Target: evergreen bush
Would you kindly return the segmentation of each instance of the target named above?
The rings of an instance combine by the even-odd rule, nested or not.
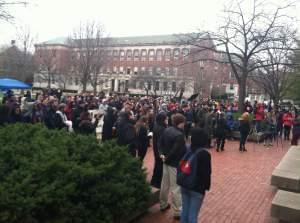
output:
[[[15,125],[8,125],[0,128],[0,222],[23,223],[117,223],[130,216],[136,212],[145,208],[150,194],[150,188],[146,180],[146,175],[141,163],[129,155],[126,148],[120,147],[113,141],[99,144],[94,137],[71,134],[65,131],[49,130],[40,125],[33,125],[17,124]]]

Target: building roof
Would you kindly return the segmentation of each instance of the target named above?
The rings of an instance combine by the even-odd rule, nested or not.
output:
[[[116,37],[110,38],[110,44],[108,45],[116,46],[133,45],[149,45],[170,44],[177,44],[181,41],[186,41],[192,37],[190,36],[195,36],[198,34],[175,34],[171,35],[156,35],[144,36]],[[37,45],[68,45],[68,38],[64,37],[60,37],[54,39],[43,42]]]
[[[68,38],[64,37],[60,37],[53,39],[43,42],[37,45],[45,45],[43,44],[48,45],[67,45],[68,41]]]

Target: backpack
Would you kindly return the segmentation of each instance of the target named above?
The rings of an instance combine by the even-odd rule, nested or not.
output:
[[[193,190],[199,184],[198,179],[197,173],[198,169],[198,155],[201,151],[205,150],[201,148],[193,152],[190,150],[186,153],[180,161],[179,165],[177,169],[177,184],[187,189]]]

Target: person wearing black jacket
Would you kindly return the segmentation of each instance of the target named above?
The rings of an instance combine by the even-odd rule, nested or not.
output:
[[[117,133],[117,144],[123,146],[128,146],[128,152],[134,157],[136,157],[136,145],[135,141],[136,137],[132,114],[130,111],[123,111],[125,112],[121,112],[120,115],[119,119],[116,125]]]
[[[226,131],[230,130],[229,129],[229,127],[227,125],[225,118],[224,113],[218,113],[216,123],[216,128],[215,133],[217,145],[217,152],[222,151],[224,151],[226,136]]]
[[[143,161],[146,155],[149,143],[148,130],[148,120],[147,116],[142,116],[137,122],[135,126],[136,134],[136,143],[138,155],[139,158]]]
[[[207,132],[200,128],[196,128],[191,131],[191,151],[194,155],[196,153],[197,162],[196,181],[192,188],[186,188],[181,186],[182,201],[182,205],[181,222],[184,223],[196,223],[198,219],[199,212],[203,202],[205,196],[205,192],[210,189],[211,181],[211,156],[209,152],[205,149],[207,146],[208,137]]]
[[[240,118],[239,117],[240,124],[239,128],[240,134],[240,144],[239,151],[243,151],[241,152],[247,151],[245,147],[245,146],[247,139],[248,136],[250,132],[249,114],[250,113],[244,112]]]
[[[108,106],[106,113],[104,117],[103,131],[102,134],[102,141],[111,140],[113,137],[113,127],[115,123],[116,119],[115,113],[114,109],[110,106]]]
[[[153,173],[151,181],[151,185],[157,188],[160,188],[161,186],[162,175],[163,169],[163,164],[161,159],[160,156],[162,148],[161,149],[160,141],[164,131],[168,124],[168,117],[166,113],[159,113],[156,118],[156,121],[154,125],[153,134],[153,144],[154,162],[154,166]]]
[[[163,174],[160,193],[160,208],[162,212],[170,207],[168,203],[169,192],[171,191],[173,197],[171,206],[173,211],[173,215],[174,219],[179,219],[181,210],[181,200],[180,187],[176,183],[177,167],[179,164],[179,162],[185,153],[186,152],[184,131],[185,121],[185,117],[181,114],[177,113],[172,116],[172,126],[164,130],[161,140],[161,145],[162,151],[161,158],[163,162]]]
[[[53,101],[50,101],[49,104],[50,104],[49,108],[46,108],[46,113],[44,122],[48,129],[55,129],[56,127],[56,116],[57,106],[57,102]]]

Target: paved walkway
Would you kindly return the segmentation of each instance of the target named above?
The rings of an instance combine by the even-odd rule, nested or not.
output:
[[[272,199],[276,191],[274,187],[270,186],[270,179],[272,171],[279,162],[289,147],[289,142],[284,142],[274,146],[268,149],[261,144],[249,143],[246,146],[248,152],[242,153],[238,151],[238,141],[228,141],[225,147],[225,151],[219,154],[214,150],[210,150],[212,157],[212,182],[211,189],[205,198],[199,217],[199,223],[275,223],[276,221],[270,217],[270,208]],[[155,205],[150,209],[148,213],[136,220],[136,223],[160,223],[179,222],[173,220],[171,210],[164,213],[159,212],[159,205]],[[153,159],[152,150],[149,150],[145,162],[150,178],[152,174],[153,164]]]

